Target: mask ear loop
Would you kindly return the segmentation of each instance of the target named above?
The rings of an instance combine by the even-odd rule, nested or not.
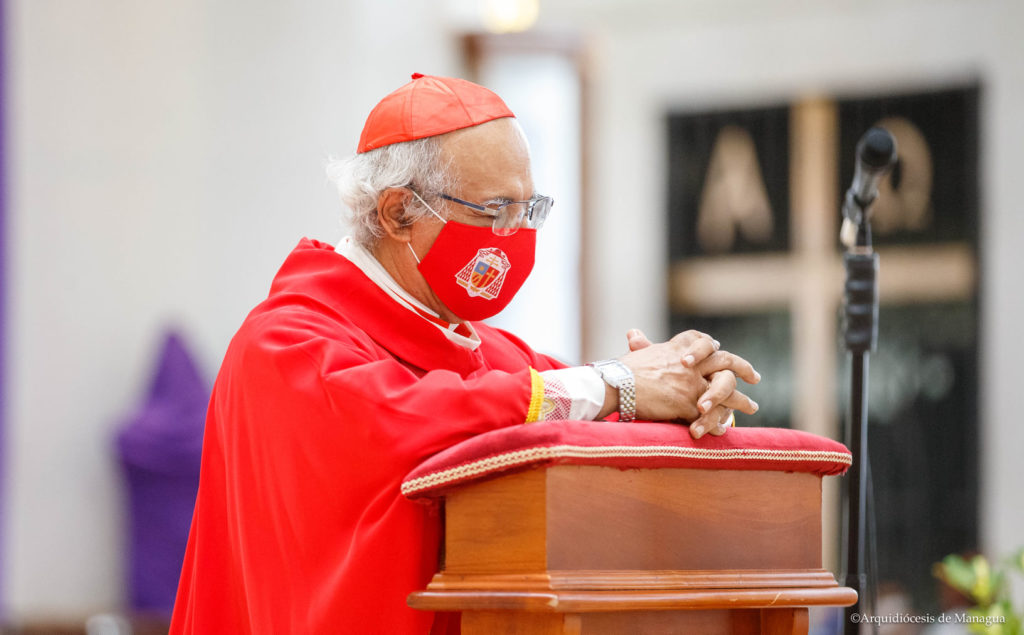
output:
[[[414,190],[409,189],[413,194],[420,202],[425,207],[435,216],[444,223],[447,223],[447,220],[439,214]]]
[[[422,263],[415,253],[410,243],[406,243],[408,248],[412,254],[418,265]]]
[[[427,208],[431,213],[444,223],[446,224],[447,220],[440,215],[414,190],[410,189],[410,190],[423,206]],[[418,264],[421,264],[421,260],[417,256],[410,243],[406,244]]]

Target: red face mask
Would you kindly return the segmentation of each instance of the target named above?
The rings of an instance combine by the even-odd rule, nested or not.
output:
[[[494,316],[509,303],[528,277],[534,265],[536,229],[521,228],[514,234],[507,236],[496,235],[489,226],[484,227],[469,225],[453,221],[445,221],[445,225],[422,261],[412,252],[418,263],[418,269],[439,299],[460,319],[475,321]]]

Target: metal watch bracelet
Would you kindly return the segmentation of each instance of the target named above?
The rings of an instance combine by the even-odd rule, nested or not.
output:
[[[596,370],[607,384],[619,390],[619,420],[625,422],[634,421],[636,414],[636,402],[635,381],[632,371],[620,361],[615,359],[609,359],[588,364]]]

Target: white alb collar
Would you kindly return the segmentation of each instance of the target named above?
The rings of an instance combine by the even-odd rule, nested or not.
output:
[[[461,325],[446,322],[434,311],[426,306],[401,287],[373,255],[350,236],[346,236],[335,246],[335,251],[349,260],[372,281],[400,305],[437,327],[452,342],[474,351],[480,344],[480,338],[470,322],[463,323],[469,336],[455,332]]]

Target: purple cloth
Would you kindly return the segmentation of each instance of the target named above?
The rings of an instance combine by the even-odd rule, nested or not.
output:
[[[117,447],[126,475],[130,513],[128,590],[130,606],[134,610],[168,613],[172,610],[190,525],[198,483],[205,415],[210,389],[199,373],[183,341],[177,334],[171,333],[166,337],[155,376],[144,404],[120,429],[117,435]]]

